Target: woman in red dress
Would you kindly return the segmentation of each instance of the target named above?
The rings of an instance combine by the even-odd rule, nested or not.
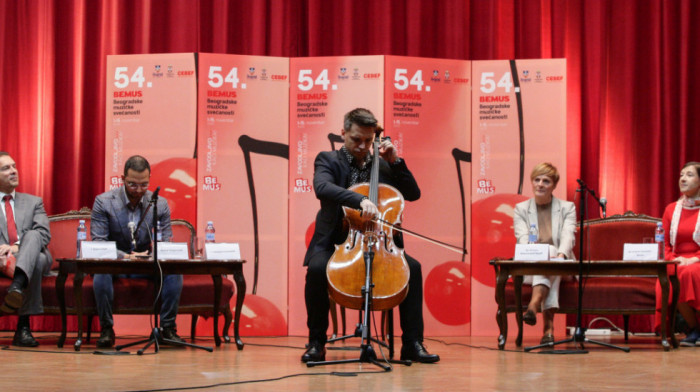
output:
[[[700,345],[700,329],[698,321],[698,313],[700,309],[700,200],[700,162],[687,162],[680,172],[679,186],[682,195],[679,200],[667,206],[663,215],[663,226],[666,232],[665,241],[665,260],[680,261],[677,271],[680,288],[678,310],[685,320],[690,330],[686,338],[681,341],[681,346],[693,346]],[[657,283],[657,326],[661,322],[660,317],[661,299],[659,286]]]

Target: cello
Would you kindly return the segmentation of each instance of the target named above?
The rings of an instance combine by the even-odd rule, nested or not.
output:
[[[352,185],[349,190],[365,195],[377,206],[379,213],[377,217],[363,217],[361,211],[344,206],[343,210],[348,228],[348,235],[343,243],[335,246],[335,250],[327,265],[328,290],[332,299],[341,306],[353,309],[378,310],[388,310],[400,304],[408,294],[409,268],[404,255],[404,249],[395,244],[393,238],[393,229],[401,223],[405,202],[400,192],[392,186],[379,183],[379,149],[381,128],[377,128],[373,146],[373,164],[371,170],[370,182]],[[366,301],[364,288],[368,286],[370,295]],[[372,272],[368,275],[367,268]],[[371,301],[371,306],[365,302]]]

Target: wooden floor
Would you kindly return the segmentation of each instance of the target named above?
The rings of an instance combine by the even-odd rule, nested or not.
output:
[[[36,334],[42,345],[36,349],[19,349],[8,345],[12,332],[0,332],[0,344],[4,345],[0,357],[0,388],[4,391],[88,391],[185,390],[189,388],[201,390],[292,391],[416,391],[429,390],[452,391],[563,391],[567,390],[616,391],[689,391],[698,389],[697,363],[700,356],[700,348],[684,348],[663,352],[656,338],[632,337],[630,341],[631,353],[590,345],[588,355],[545,355],[517,350],[511,340],[504,351],[496,351],[496,338],[472,337],[429,339],[425,342],[430,351],[441,355],[441,361],[436,364],[395,365],[391,372],[382,372],[372,364],[348,364],[308,368],[299,361],[306,339],[299,337],[262,338],[244,338],[245,348],[239,352],[233,344],[223,345],[212,353],[189,348],[163,348],[156,355],[151,348],[144,356],[136,356],[136,349],[130,350],[128,355],[95,355],[94,341],[77,354],[70,346],[61,349],[56,348],[57,335],[51,334]],[[358,358],[358,351],[329,351],[327,359]],[[356,346],[360,340],[353,339],[338,346]],[[201,345],[214,345],[210,338],[198,340]],[[605,340],[616,344],[624,343],[621,337]],[[118,343],[127,342],[128,338],[118,336]],[[537,343],[535,339],[524,342],[528,345]]]

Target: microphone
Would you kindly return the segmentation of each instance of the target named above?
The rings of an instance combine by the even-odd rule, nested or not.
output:
[[[132,251],[134,251],[136,247],[135,230],[136,232],[136,223],[132,221],[131,220],[128,224],[128,228],[130,229],[132,246]]]
[[[606,217],[606,210],[607,200],[605,197],[601,197],[599,201],[602,209],[602,216],[604,220]]]
[[[160,191],[160,187],[159,185],[153,193],[152,198],[151,200],[153,201],[157,200],[159,191]]]

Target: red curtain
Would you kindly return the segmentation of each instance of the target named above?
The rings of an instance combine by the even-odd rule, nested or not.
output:
[[[678,197],[677,174],[684,160],[700,160],[699,106],[692,94],[700,79],[694,69],[698,69],[700,32],[700,3],[692,0],[393,0],[200,0],[0,0],[0,149],[9,151],[18,163],[21,179],[20,190],[44,197],[49,214],[91,205],[95,195],[102,191],[104,164],[105,63],[107,54],[182,52],[205,52],[281,56],[318,56],[384,54],[477,60],[520,58],[567,58],[568,70],[568,197],[573,200],[577,177],[581,178],[608,198],[611,212],[635,211],[660,216],[664,206]]]

